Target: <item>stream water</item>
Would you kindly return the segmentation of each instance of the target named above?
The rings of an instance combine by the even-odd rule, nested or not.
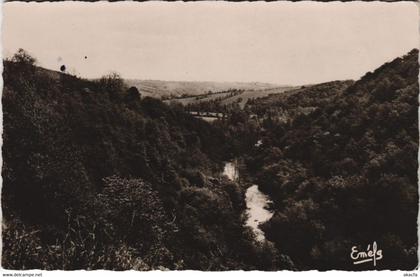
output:
[[[238,170],[234,162],[226,162],[224,168],[223,175],[227,176],[229,180],[233,181],[237,181],[239,177],[239,175]]]
[[[246,213],[247,217],[246,226],[251,227],[258,241],[264,241],[265,239],[264,232],[259,228],[259,224],[263,223],[267,221],[273,216],[273,212],[267,209],[268,205],[272,202],[271,201],[268,196],[260,191],[257,185],[252,185],[246,190],[245,197],[246,204],[247,208]],[[223,175],[227,176],[231,181],[238,181],[239,175],[238,168],[234,162],[227,162],[224,168]]]

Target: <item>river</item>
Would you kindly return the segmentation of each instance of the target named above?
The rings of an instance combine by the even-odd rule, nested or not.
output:
[[[268,205],[272,202],[269,197],[260,191],[257,185],[251,185],[246,191],[245,196],[245,200],[247,208],[246,211],[247,219],[245,225],[250,227],[253,231],[258,241],[264,241],[265,237],[264,232],[259,228],[259,224],[263,223],[267,221],[273,216],[273,212],[267,209]],[[231,181],[237,181],[239,178],[239,173],[235,162],[226,162],[224,168],[223,175],[227,176]]]
[[[236,165],[235,162],[226,162],[224,168],[223,175],[227,176],[229,180],[233,181],[237,181],[239,177],[239,173]]]

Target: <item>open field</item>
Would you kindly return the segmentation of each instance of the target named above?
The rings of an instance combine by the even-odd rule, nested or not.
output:
[[[243,109],[249,99],[265,97],[272,94],[278,94],[283,93],[287,91],[295,89],[296,87],[289,86],[285,86],[283,87],[278,87],[259,90],[247,90],[242,93],[242,94],[234,96],[230,98],[223,100],[222,103],[224,105],[230,104],[240,100],[239,104],[242,109]]]
[[[149,96],[157,98],[164,96],[182,96],[183,94],[188,95],[197,95],[206,93],[210,91],[215,92],[225,91],[231,89],[240,89],[246,90],[253,89],[258,90],[278,87],[278,85],[266,83],[254,82],[247,83],[243,82],[202,82],[172,81],[150,80],[125,79],[128,85],[137,87],[141,91],[144,96]]]
[[[285,86],[284,87],[280,87],[261,89],[254,89],[246,90],[240,93],[233,95],[230,97],[228,96],[230,92],[213,94],[207,96],[203,96],[199,98],[196,97],[198,96],[173,99],[167,100],[163,102],[170,103],[180,103],[184,105],[201,103],[211,101],[218,101],[221,106],[229,105],[231,104],[238,103],[241,109],[243,109],[249,99],[265,97],[270,95],[282,93],[292,90],[297,89],[297,87]]]

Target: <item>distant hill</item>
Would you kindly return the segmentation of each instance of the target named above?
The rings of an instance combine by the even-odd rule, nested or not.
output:
[[[187,110],[199,111],[206,111],[219,112],[226,111],[226,109],[243,109],[248,102],[256,99],[283,93],[297,89],[296,87],[286,86],[278,87],[262,89],[256,89],[240,90],[238,89],[228,90],[220,92],[208,94],[202,94],[194,96],[182,97],[174,97],[163,102],[167,103],[179,103],[186,106]]]
[[[315,107],[320,106],[331,101],[331,98],[337,95],[337,91],[343,91],[353,84],[354,84],[354,80],[344,80],[342,81],[334,81],[311,85],[304,86],[297,88],[291,88],[281,93],[271,93],[265,97],[261,97],[257,100],[249,102],[250,106],[252,105],[253,111],[259,114],[265,114],[269,108],[277,110],[283,106],[289,112],[297,108],[308,107]]]
[[[249,99],[259,98],[264,97],[271,95],[274,95],[281,94],[290,90],[296,89],[296,87],[288,86],[278,86],[280,87],[269,88],[257,90],[248,90],[244,91],[241,95],[237,95],[233,97],[229,98],[224,101],[223,100],[223,104],[230,104],[236,102],[238,102],[241,108],[243,109]]]
[[[206,93],[210,91],[215,92],[225,91],[230,89],[253,90],[260,90],[280,87],[277,85],[268,83],[254,82],[246,83],[248,82],[206,82],[208,81],[200,82],[176,81],[148,80],[126,79],[126,83],[130,86],[136,86],[144,96],[149,96],[157,98],[164,96],[176,96],[178,97],[184,95],[197,95]]]

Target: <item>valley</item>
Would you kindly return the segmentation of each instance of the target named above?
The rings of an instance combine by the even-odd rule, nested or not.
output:
[[[416,251],[418,121],[418,50],[387,63],[357,80],[334,81],[302,87],[273,87],[265,84],[216,87],[210,84],[192,90],[192,84],[164,84],[165,89],[143,83],[138,90],[117,75],[108,75],[94,81],[63,73],[52,73],[38,67],[20,51],[12,60],[5,60],[3,102],[4,113],[3,188],[2,203],[5,229],[3,233],[3,266],[7,268],[150,270],[156,269],[233,270],[259,270],[354,269],[347,259],[347,251],[355,241],[365,242],[374,239],[383,247],[386,257],[377,265],[378,269],[413,269],[417,263]]]

